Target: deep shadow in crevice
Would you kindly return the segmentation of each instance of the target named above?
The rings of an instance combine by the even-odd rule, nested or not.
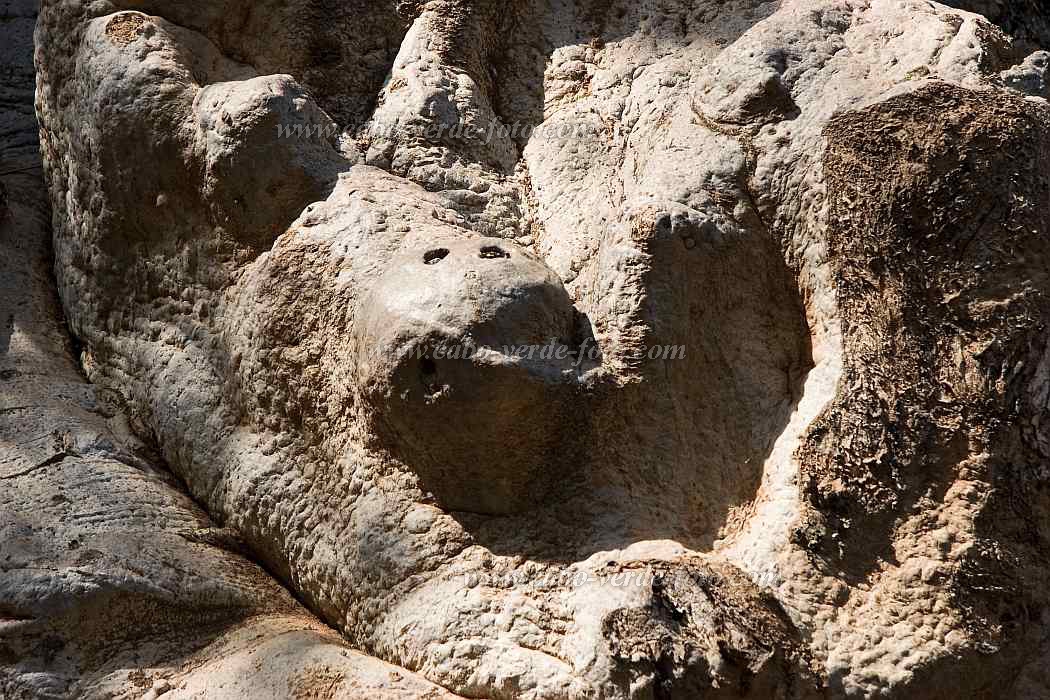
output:
[[[741,515],[756,496],[775,441],[787,427],[813,363],[810,336],[796,282],[775,245],[757,228],[741,240],[706,240],[687,250],[678,236],[653,242],[646,286],[649,296],[641,313],[650,333],[645,347],[685,347],[685,358],[641,362],[634,378],[626,383],[611,375],[586,387],[572,411],[549,419],[568,423],[566,450],[559,455],[542,505],[523,514],[501,518],[455,513],[456,518],[480,543],[495,553],[557,563],[577,562],[599,551],[620,549],[645,540],[674,540],[694,551],[710,551],[715,541],[740,524]]]

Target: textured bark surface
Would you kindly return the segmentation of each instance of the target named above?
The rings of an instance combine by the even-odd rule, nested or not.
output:
[[[357,652],[303,608],[269,574],[245,558],[238,535],[219,528],[160,464],[152,450],[134,436],[119,397],[89,384],[78,367],[55,289],[50,236],[50,213],[37,144],[38,129],[33,110],[34,75],[32,61],[36,3],[14,2],[1,5],[0,31],[4,44],[4,65],[0,85],[1,191],[0,238],[0,696],[6,699],[190,697],[290,698],[447,697],[446,693],[404,671]]]
[[[6,267],[4,303],[29,293],[35,309],[12,327],[3,359],[47,366],[31,383],[13,363],[0,412],[12,456],[1,501],[11,515],[2,592],[21,647],[1,646],[10,692],[133,694],[142,669],[171,668],[173,693],[255,697],[241,627],[263,624],[267,693],[344,692],[508,698],[1046,697],[1047,521],[1050,275],[1046,16],[1036,3],[933,3],[915,0],[387,2],[43,1],[36,31],[36,102],[48,198],[31,174],[5,222],[5,249],[36,241]],[[101,634],[80,638],[59,611],[83,607],[104,621],[118,605],[145,610],[119,639],[153,639],[154,657],[102,662],[122,647]],[[53,207],[54,277],[87,379],[72,362],[44,263],[45,200]],[[325,670],[279,648],[301,624]],[[567,355],[524,357],[510,349],[551,344]],[[308,617],[282,584],[362,655]],[[56,667],[53,637],[78,650]],[[465,359],[435,353],[461,346],[485,348]],[[77,585],[86,565],[103,592]],[[33,632],[36,619],[66,634]],[[198,659],[193,672],[170,659]]]

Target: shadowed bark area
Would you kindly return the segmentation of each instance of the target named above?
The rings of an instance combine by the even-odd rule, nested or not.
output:
[[[1028,52],[1040,49],[1050,49],[1050,4],[1045,0],[947,0],[944,4],[984,15],[1017,40],[1020,49]]]

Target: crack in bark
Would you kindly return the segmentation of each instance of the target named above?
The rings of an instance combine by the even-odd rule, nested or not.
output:
[[[61,463],[67,458],[77,456],[76,454],[64,451],[55,454],[46,460],[24,470],[10,474],[4,475],[0,475],[0,480],[7,480],[19,478],[33,473],[38,470]]]

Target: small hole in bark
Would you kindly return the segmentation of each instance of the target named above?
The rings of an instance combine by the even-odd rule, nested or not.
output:
[[[439,248],[441,249],[436,249],[426,252],[423,257],[424,263],[430,265],[436,264],[449,255],[449,249]]]
[[[484,259],[490,259],[509,258],[510,254],[498,246],[486,246],[481,249],[479,256]]]
[[[426,396],[429,400],[435,397],[441,392],[441,386],[438,380],[437,370],[437,366],[434,360],[429,358],[423,358],[420,363],[420,380]]]

